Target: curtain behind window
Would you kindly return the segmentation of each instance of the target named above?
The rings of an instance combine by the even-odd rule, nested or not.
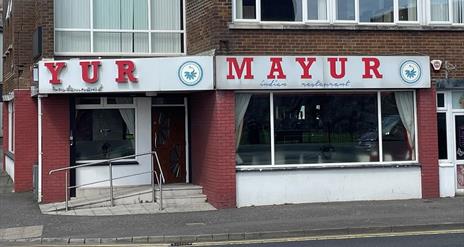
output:
[[[430,0],[431,4],[431,20],[434,21],[449,21],[449,9],[448,0]]]
[[[182,15],[181,17],[182,9],[182,0],[151,0],[151,26],[152,30],[182,30]],[[178,33],[152,33],[152,51],[156,53],[177,53],[181,52],[182,38],[182,34]]]
[[[464,23],[464,0],[454,0],[453,3],[453,22],[456,23]]]

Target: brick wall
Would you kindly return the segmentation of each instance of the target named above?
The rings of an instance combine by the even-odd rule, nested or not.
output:
[[[423,198],[432,198],[439,197],[439,185],[438,150],[436,100],[436,92],[434,88],[430,89],[417,91],[417,103],[418,107],[417,112],[418,131],[419,153],[419,161],[421,165],[422,174],[422,194]]]
[[[42,117],[43,137],[43,159],[42,157],[43,167],[42,176],[43,180],[42,185],[43,201],[44,203],[64,201],[65,199],[65,192],[64,188],[65,182],[64,172],[59,172],[48,176],[49,171],[53,169],[69,166],[70,162],[69,129],[70,124],[69,121],[69,101],[68,96],[64,95],[65,96],[50,96],[42,99],[42,107],[43,113]]]
[[[15,138],[14,147],[14,164],[15,168],[14,189],[16,192],[31,191],[33,187],[32,170],[33,165],[37,163],[38,155],[37,149],[38,145],[37,106],[36,99],[32,98],[30,90],[14,90],[14,103],[15,123],[14,134]]]
[[[210,203],[217,208],[228,208],[236,206],[236,189],[235,166],[235,99],[234,92],[226,91],[216,91],[216,92],[193,93],[189,100],[191,128],[191,147],[192,173],[193,183],[202,185]]]

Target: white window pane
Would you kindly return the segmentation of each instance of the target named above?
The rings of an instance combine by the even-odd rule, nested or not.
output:
[[[153,33],[152,36],[152,53],[180,53],[184,50],[182,48],[183,46],[183,35],[179,33]]]
[[[464,0],[453,0],[453,22],[456,23],[464,23]]]
[[[55,16],[55,28],[90,28],[90,0],[54,0]]]
[[[399,20],[402,21],[417,21],[417,0],[399,0]]]
[[[308,20],[327,20],[327,0],[308,0]]]
[[[151,0],[151,26],[152,30],[182,30],[182,0]]]
[[[336,0],[336,19],[339,20],[355,20],[355,0]]]
[[[236,18],[239,19],[256,19],[256,0],[236,0]]]
[[[302,0],[261,0],[261,20],[264,21],[302,21]]]
[[[360,22],[393,22],[393,0],[359,0],[359,8]]]
[[[71,32],[55,31],[55,52],[90,52],[90,32]]]
[[[431,5],[430,10],[431,8],[431,20],[434,21],[449,21],[449,5],[448,0],[430,0]]]

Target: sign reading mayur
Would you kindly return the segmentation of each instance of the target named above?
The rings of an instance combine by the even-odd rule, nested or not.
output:
[[[218,89],[316,89],[372,89],[431,88],[429,57],[425,56],[305,56],[220,56],[216,58],[216,80]]]
[[[189,57],[151,58],[129,59],[113,59],[83,60],[75,59],[50,61],[46,60],[39,62],[38,66],[39,76],[39,94],[70,93],[95,93],[118,92],[149,92],[210,90],[214,89],[213,60],[212,56],[195,56]]]

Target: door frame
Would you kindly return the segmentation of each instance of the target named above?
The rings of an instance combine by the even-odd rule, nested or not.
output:
[[[452,157],[451,159],[453,163],[454,173],[455,190],[456,194],[460,194],[460,195],[464,194],[464,189],[458,189],[457,174],[457,166],[459,165],[464,166],[464,158],[463,160],[459,160],[457,159],[456,148],[456,121],[456,117],[460,116],[464,117],[464,112],[453,112],[451,115],[453,129],[452,127],[452,137],[453,137],[451,141],[452,146]],[[448,144],[450,144],[450,141],[448,141]]]
[[[189,119],[188,108],[188,99],[187,97],[183,97],[183,104],[151,104],[151,109],[156,108],[160,108],[179,107],[183,107],[184,109],[184,123],[185,135],[184,139],[185,143],[185,183],[190,183],[190,178],[189,169],[190,165],[189,154],[189,132],[188,123]],[[153,144],[152,142],[152,146],[153,148]]]

